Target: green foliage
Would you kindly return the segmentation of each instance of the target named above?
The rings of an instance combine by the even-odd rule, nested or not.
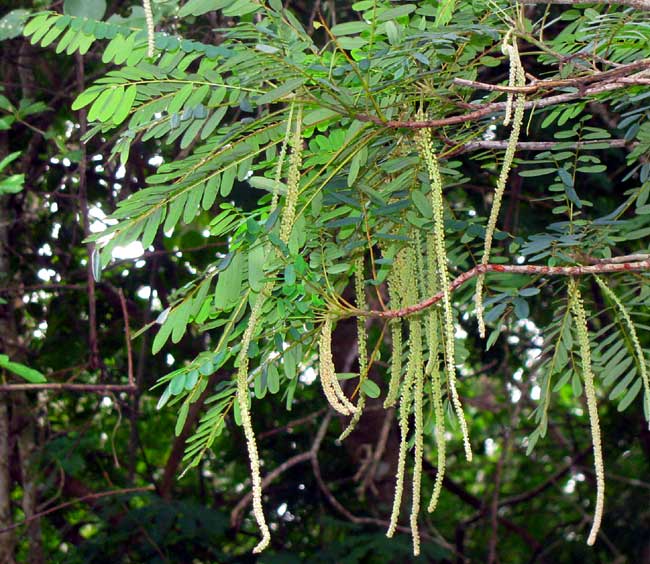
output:
[[[139,189],[117,200],[104,230],[87,236],[97,248],[91,267],[98,282],[102,268],[111,271],[115,250],[135,242],[152,251],[164,241],[170,252],[185,253],[191,233],[220,249],[189,265],[156,319],[151,352],[180,351],[182,360],[157,381],[159,411],[175,411],[168,433],[183,436],[192,406],[206,395],[205,407],[184,448],[185,473],[198,467],[238,431],[227,428],[231,417],[243,427],[253,468],[253,500],[261,499],[253,428],[256,410],[282,402],[289,411],[312,397],[307,371],[318,365],[329,403],[354,417],[350,432],[368,401],[387,397],[387,406],[401,396],[398,485],[391,530],[396,529],[408,450],[415,444],[413,531],[417,530],[422,460],[432,454],[425,441],[435,435],[440,479],[421,484],[434,490],[431,508],[438,503],[446,457],[445,428],[452,431],[450,460],[456,462],[462,439],[468,461],[487,436],[481,433],[493,416],[459,402],[474,384],[466,377],[491,362],[505,372],[522,368],[540,395],[530,410],[536,427],[516,441],[529,455],[557,416],[555,409],[575,410],[585,392],[592,421],[596,394],[607,395],[619,412],[643,405],[649,420],[647,311],[650,288],[647,272],[617,274],[584,295],[588,310],[573,311],[580,329],[573,327],[564,279],[544,275],[542,268],[608,263],[619,255],[647,256],[650,180],[647,84],[634,73],[645,71],[649,32],[643,15],[617,5],[544,12],[501,2],[355,2],[334,25],[312,18],[308,25],[280,2],[189,0],[176,12],[181,22],[200,22],[216,14],[226,19],[217,45],[191,39],[190,29],[164,22],[155,36],[155,55],[147,57],[147,35],[142,27],[116,18],[102,22],[106,2],[65,2],[63,13],[38,12],[22,30],[32,44],[70,55],[101,52],[102,72],[71,104],[71,111],[85,111],[91,126],[83,140],[112,139],[107,160],[127,168],[146,146],[163,161]],[[530,265],[535,276],[491,272],[485,275],[487,341],[478,341],[473,324],[472,287],[450,287],[450,279],[480,264]],[[335,372],[335,324],[356,317],[359,371]],[[6,128],[45,108],[26,101],[17,109],[8,100],[1,105]],[[0,181],[0,194],[19,194],[24,178],[19,173]],[[515,100],[513,133],[498,125]],[[418,310],[404,312],[384,328],[386,312],[410,306]],[[594,387],[585,390],[582,382],[586,353]],[[183,350],[183,342],[199,335],[203,350]],[[439,305],[417,306],[439,290]],[[516,403],[505,383],[501,404]],[[12,164],[17,152],[0,161],[0,171]],[[477,426],[467,431],[465,416]],[[356,286],[355,304],[348,294]]]

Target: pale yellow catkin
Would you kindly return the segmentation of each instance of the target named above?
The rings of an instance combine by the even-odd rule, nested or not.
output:
[[[435,428],[435,435],[437,450],[437,471],[432,494],[427,508],[427,512],[433,512],[437,505],[441,490],[446,468],[445,416],[442,399],[443,395],[439,361],[440,347],[439,333],[440,329],[439,311],[437,307],[430,307],[427,316],[427,345],[429,349],[429,355],[425,369],[425,374],[431,378],[432,399]],[[427,282],[427,296],[435,295],[438,290],[435,274],[435,239],[432,233],[428,233],[426,239],[426,267],[429,274],[426,278]]]
[[[271,212],[275,211],[277,207],[279,199],[279,195],[278,186],[281,180],[283,167],[287,149],[291,136],[295,104],[293,101],[290,106],[289,115],[287,119],[287,123],[285,132],[285,136],[281,145],[274,176],[274,182],[271,205]]]
[[[237,384],[237,392],[236,396],[241,417],[242,427],[244,431],[250,465],[252,488],[253,513],[263,537],[253,550],[254,554],[263,551],[268,545],[270,541],[270,533],[265,518],[262,506],[262,491],[259,456],[255,435],[252,427],[249,404],[249,396],[248,373],[249,361],[248,352],[255,329],[258,325],[265,300],[265,291],[269,288],[263,288],[252,308],[249,320],[242,338],[241,349],[238,358],[238,369],[236,378]]]
[[[426,511],[433,512],[437,506],[446,469],[446,459],[445,418],[442,399],[443,393],[439,359],[440,349],[440,342],[439,335],[440,327],[439,308],[431,307],[428,313],[428,338],[429,356],[425,370],[425,374],[431,378],[432,400],[434,414],[435,432],[437,451],[437,471],[432,495]],[[428,284],[427,295],[433,295],[437,293],[438,289],[435,276],[435,241],[433,235],[429,233],[426,238],[427,258],[426,264],[429,274],[427,278]]]
[[[430,513],[434,511],[437,506],[441,491],[446,469],[446,455],[445,418],[442,400],[442,389],[439,369],[436,365],[431,374],[431,379],[433,395],[433,402],[435,422],[435,434],[437,449],[437,471],[432,494],[427,510]]]
[[[442,400],[442,386],[439,367],[439,340],[438,336],[439,326],[438,312],[433,307],[429,319],[429,358],[425,371],[426,374],[431,376],[432,396],[435,426],[435,434],[437,449],[437,471],[432,494],[427,510],[429,512],[433,512],[437,505],[441,490],[446,468],[445,418]]]
[[[418,522],[421,500],[422,467],[423,449],[423,426],[424,378],[422,340],[422,329],[418,328],[420,335],[414,344],[415,350],[411,351],[415,365],[413,411],[414,409],[414,442],[415,446],[412,488],[412,503],[410,521],[414,556],[418,556],[420,552],[420,536]],[[413,252],[415,256],[417,285],[414,289],[415,302],[426,296],[429,286],[425,269],[425,260],[423,254],[422,242],[419,230],[412,230]],[[430,327],[430,311],[425,316],[425,334],[428,342]],[[419,290],[419,295],[415,292]]]
[[[356,406],[356,410],[351,420],[339,437],[339,441],[345,440],[356,426],[363,412],[366,397],[363,391],[363,384],[368,376],[368,354],[366,322],[365,317],[359,315],[356,320],[357,329],[357,333],[359,373],[359,381],[358,400]],[[367,305],[366,302],[364,284],[364,258],[361,254],[355,261],[355,293],[356,307],[360,310],[365,310]]]
[[[463,410],[456,387],[455,349],[455,330],[453,318],[445,242],[444,225],[444,202],[442,192],[442,181],[437,158],[433,151],[430,128],[422,128],[416,135],[416,139],[420,153],[427,168],[431,184],[431,198],[434,221],[434,251],[439,285],[443,293],[443,313],[444,317],[443,330],[443,338],[445,349],[445,359],[447,379],[447,384],[450,389],[452,404],[461,429],[466,459],[471,462],[472,454],[469,433]]]
[[[410,415],[413,395],[413,386],[416,375],[418,362],[421,367],[421,320],[419,316],[411,316],[409,320],[409,334],[408,343],[409,357],[406,370],[406,375],[401,388],[399,412],[400,444],[399,448],[395,490],[393,504],[387,536],[392,538],[397,528],[404,486]],[[415,257],[411,249],[407,249],[404,264],[404,275],[406,279],[413,279],[416,272]],[[405,301],[407,305],[411,305],[417,301],[417,295],[412,284],[406,288]]]
[[[397,401],[399,396],[399,388],[402,370],[402,322],[399,317],[390,321],[391,327],[391,336],[392,346],[390,364],[390,376],[389,387],[386,398],[384,402],[384,408],[392,407]],[[404,259],[405,250],[401,250],[397,254],[394,259],[393,267],[388,277],[388,283],[390,303],[391,307],[397,309],[403,305],[404,288],[402,283],[403,279],[402,274],[405,268]]]
[[[510,88],[517,86],[517,66],[520,62],[516,40],[515,40],[511,46],[510,41],[514,30],[511,27],[506,34],[502,42],[501,50],[504,55],[508,56],[509,62],[509,76],[508,85]],[[508,92],[506,106],[504,114],[503,125],[507,126],[511,120],[512,114],[512,109],[514,98],[514,92]]]
[[[517,93],[515,100],[515,107],[511,132],[496,186],[485,235],[484,249],[481,264],[486,265],[489,261],[494,234],[508,177],[513,163],[524,117],[525,107],[525,96],[521,93]],[[510,62],[510,86],[523,86],[525,82],[525,73],[518,53],[516,38],[513,39],[511,45],[512,29],[505,36],[502,48],[504,53],[508,54]],[[486,330],[484,318],[483,291],[485,280],[485,274],[480,274],[477,278],[475,294],[475,305],[478,327],[481,338],[485,338]],[[513,97],[513,93],[509,93],[504,122],[504,126],[509,123]]]
[[[272,294],[275,284],[272,280],[264,285],[252,307],[250,316],[242,338],[241,349],[238,355],[238,368],[236,376],[237,389],[236,398],[239,409],[246,442],[251,472],[253,512],[263,537],[253,550],[254,554],[264,550],[270,542],[270,532],[264,516],[262,504],[262,485],[260,467],[259,454],[250,415],[248,374],[249,362],[248,351],[255,331],[260,321],[266,297]],[[283,222],[290,226],[281,236],[284,243],[288,242],[295,216],[296,202],[299,187],[302,143],[296,142],[296,138],[301,139],[301,125],[300,120],[296,125],[292,156],[288,176],[288,187],[287,202],[283,211]],[[293,153],[298,153],[297,158]]]
[[[147,56],[150,58],[154,56],[155,44],[155,34],[153,14],[151,0],[143,0],[143,9],[145,17],[146,28],[147,32]]]
[[[415,435],[414,465],[412,487],[412,505],[410,519],[414,556],[420,555],[420,537],[418,525],[418,518],[420,510],[421,496],[422,469],[423,447],[423,407],[424,385],[424,373],[422,363],[422,340],[420,335],[419,341],[416,345],[420,349],[412,354],[417,354],[417,365],[414,369],[415,373],[414,403]]]
[[[319,344],[320,381],[325,396],[333,409],[344,415],[350,415],[356,411],[355,407],[347,398],[344,394],[337,379],[331,351],[332,331],[332,318],[327,316],[322,326]]]
[[[645,356],[637,334],[636,328],[626,308],[611,288],[599,276],[595,276],[596,281],[605,295],[615,304],[619,312],[623,318],[633,344],[638,365],[644,388],[644,401],[647,405],[646,412],[650,414],[650,382],[647,371]]]
[[[287,194],[280,226],[280,238],[286,245],[289,241],[295,219],[296,206],[299,192],[300,178],[300,173],[302,162],[302,151],[303,147],[302,132],[302,105],[299,105],[296,114],[296,123],[293,137],[290,143],[292,150],[289,159],[289,168],[287,182]]]
[[[568,291],[571,309],[579,342],[585,393],[591,430],[595,472],[596,476],[596,502],[592,526],[587,541],[587,545],[593,545],[597,538],[603,516],[605,491],[605,478],[601,435],[594,380],[594,375],[592,369],[591,354],[585,308],[580,291],[574,279],[570,277],[568,285]]]

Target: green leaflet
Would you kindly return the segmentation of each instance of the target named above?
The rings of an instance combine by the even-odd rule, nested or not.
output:
[[[211,178],[207,182],[203,193],[202,204],[202,208],[205,210],[209,210],[213,205],[219,190],[220,184],[220,175],[216,175]]]
[[[183,86],[177,93],[169,104],[167,109],[168,113],[173,114],[179,112],[189,98],[193,91],[194,86],[191,82]]]
[[[455,10],[456,0],[440,0],[434,23],[435,26],[441,27],[447,25],[451,19],[454,11]]]
[[[386,21],[409,15],[415,11],[417,6],[414,4],[403,4],[386,10],[380,13],[377,18],[378,21]]]
[[[96,119],[102,122],[109,121],[120,105],[125,91],[123,86],[121,85],[111,90],[103,105],[96,113],[93,119]],[[91,112],[95,108],[91,106]]]
[[[215,130],[220,124],[228,109],[227,105],[216,109],[212,114],[207,120],[202,128],[200,136],[201,140],[207,139]]]
[[[360,22],[349,22],[343,23],[336,25],[331,28],[331,32],[334,36],[338,36],[355,35],[369,29],[368,23],[362,21]]]
[[[141,241],[144,248],[148,248],[152,243],[160,224],[164,218],[164,211],[162,207],[157,207],[146,221]]]
[[[20,36],[25,22],[29,15],[29,11],[24,9],[14,9],[3,16],[0,20],[0,41],[2,41]]]
[[[268,250],[264,245],[258,244],[251,249],[248,254],[248,281],[251,288],[254,292],[260,292],[266,281],[264,270],[264,265],[268,254]]]
[[[227,197],[230,193],[232,189],[237,171],[234,166],[231,166],[222,173],[221,180],[220,192],[223,197]]]
[[[191,188],[187,193],[187,198],[183,213],[183,221],[186,225],[190,223],[200,211],[200,204],[203,193],[203,184]]]
[[[255,102],[259,105],[268,104],[276,101],[286,96],[305,83],[306,79],[303,77],[288,80],[279,86],[255,99]]]
[[[184,335],[189,319],[192,307],[191,301],[186,299],[174,311],[172,332],[171,335],[171,339],[173,343],[178,343]]]
[[[245,258],[242,253],[236,253],[227,268],[218,275],[218,279],[215,291],[215,298],[214,303],[216,308],[226,310],[236,305],[239,301],[244,278]]]
[[[137,85],[131,85],[126,90],[120,102],[118,108],[112,116],[112,120],[115,125],[119,125],[128,117],[134,102],[137,95]]]
[[[4,368],[9,371],[12,372],[27,381],[34,384],[43,383],[47,381],[44,375],[40,372],[32,368],[26,366],[20,363],[10,361],[8,355],[0,354],[0,368]]]

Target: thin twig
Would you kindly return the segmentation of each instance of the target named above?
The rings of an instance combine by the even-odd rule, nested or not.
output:
[[[366,473],[358,490],[359,495],[363,496],[369,485],[371,485],[377,473],[378,468],[385,451],[390,431],[391,430],[395,415],[395,408],[389,408],[386,413],[372,457],[369,471]]]
[[[332,412],[328,411],[320,426],[313,443],[309,450],[294,456],[288,459],[273,470],[262,479],[262,488],[265,488],[284,472],[296,465],[313,459],[317,454],[326,433],[332,416]],[[240,523],[244,511],[251,502],[253,497],[252,492],[248,492],[237,504],[231,512],[230,521],[232,527],[238,527]]]
[[[295,427],[302,425],[311,421],[317,418],[325,412],[327,408],[324,408],[319,410],[304,417],[291,421],[285,425],[263,432],[258,435],[258,439],[261,441],[271,436],[284,432],[292,430]]]
[[[584,458],[588,455],[591,450],[591,445],[588,448],[574,455],[570,461],[563,467],[553,474],[543,482],[530,490],[502,499],[499,503],[499,507],[514,505],[528,501],[536,497],[551,486],[555,484]]]
[[[104,498],[104,497],[149,491],[153,491],[155,489],[153,485],[148,486],[127,488],[102,492],[95,492],[60,504],[33,515],[19,522],[0,530],[1,534],[25,525],[34,520],[39,519],[47,515],[61,510],[69,506],[82,502]]]
[[[126,346],[127,350],[127,369],[129,386],[131,386],[135,392],[136,387],[133,370],[133,363],[130,331],[128,311],[124,294],[122,289],[118,289],[118,293],[124,320]]]
[[[587,84],[602,83],[615,79],[626,80],[631,79],[635,80],[639,77],[635,77],[630,73],[635,73],[649,67],[649,60],[640,60],[626,65],[622,65],[612,69],[582,76],[574,77],[563,79],[533,80],[529,85],[521,86],[506,86],[480,82],[459,78],[454,78],[454,83],[460,85],[484,90],[495,91],[530,93],[540,90],[547,90],[565,87],[583,87]]]
[[[262,480],[262,489],[266,488],[277,478],[282,474],[291,468],[303,462],[307,462],[311,459],[312,455],[311,451],[306,451],[288,459],[268,473]],[[230,519],[231,526],[235,528],[239,526],[244,512],[246,508],[250,503],[252,499],[252,492],[248,492],[237,504],[231,512]]]

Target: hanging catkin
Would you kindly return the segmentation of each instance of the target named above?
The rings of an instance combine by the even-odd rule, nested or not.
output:
[[[284,164],[287,148],[291,138],[293,120],[293,116],[295,104],[293,101],[290,106],[289,115],[287,120],[287,124],[285,132],[285,136],[281,145],[275,170],[273,190],[272,194],[271,211],[272,213],[277,208],[279,197],[278,185],[279,185],[282,175],[282,171]]]
[[[320,381],[325,396],[333,409],[344,415],[350,415],[356,411],[355,407],[345,396],[336,376],[335,368],[332,357],[331,345],[332,337],[332,320],[330,316],[327,316],[322,326],[319,344]]]
[[[393,504],[387,536],[392,537],[395,533],[398,522],[402,499],[405,478],[409,425],[413,395],[413,386],[418,370],[422,370],[422,337],[421,320],[419,316],[410,316],[409,321],[409,332],[408,345],[409,355],[405,378],[401,388],[399,411],[400,442],[398,458],[398,466],[396,474],[396,483]],[[407,249],[404,272],[406,279],[413,280],[416,274],[416,259],[412,249]],[[405,300],[409,306],[417,302],[417,291],[412,283],[408,287]]]
[[[241,348],[237,358],[237,364],[238,368],[236,376],[237,389],[236,398],[240,413],[248,452],[251,474],[253,510],[254,515],[263,537],[252,552],[259,553],[267,547],[270,541],[270,532],[264,516],[262,504],[262,490],[259,455],[250,415],[248,374],[249,362],[248,352],[254,333],[260,322],[264,304],[267,296],[271,295],[275,285],[274,281],[268,281],[262,288],[253,306],[246,328],[242,337]],[[294,132],[287,185],[287,197],[283,212],[280,234],[281,239],[284,243],[288,243],[295,217],[296,202],[299,188],[302,146],[301,121],[301,112],[299,106],[298,117]],[[289,118],[289,128],[292,122]]]
[[[511,132],[493,197],[493,201],[485,235],[484,249],[481,264],[486,266],[489,261],[493,238],[508,178],[513,162],[524,116],[525,104],[525,98],[523,93],[517,93],[514,104],[515,108]],[[508,57],[510,64],[510,73],[509,86],[514,87],[525,86],[525,73],[519,55],[516,39],[510,30],[503,39],[502,50]],[[481,273],[477,278],[475,296],[475,303],[477,320],[480,336],[485,339],[486,331],[484,317],[483,294],[485,275]],[[509,92],[504,121],[504,126],[510,122],[514,93]]]
[[[354,415],[346,428],[339,437],[340,441],[344,440],[355,428],[363,412],[365,404],[365,395],[362,388],[365,381],[368,376],[368,357],[367,334],[365,323],[365,317],[358,315],[356,319],[357,329],[358,357],[359,369],[359,395]],[[366,310],[366,302],[364,284],[364,258],[362,254],[355,261],[355,293],[356,307],[360,310]]]
[[[433,241],[438,283],[443,293],[443,338],[445,350],[445,357],[447,384],[450,390],[452,403],[461,429],[466,459],[471,462],[472,454],[467,425],[456,387],[455,354],[455,331],[450,293],[444,230],[444,204],[442,192],[442,181],[437,158],[434,153],[431,141],[431,130],[423,127],[416,135],[416,139],[421,156],[427,168],[431,186],[431,197],[434,221],[434,237]]]
[[[442,398],[443,397],[439,358],[440,350],[440,320],[438,307],[432,307],[428,309],[426,320],[426,339],[428,350],[428,358],[425,369],[425,375],[431,379],[432,401],[435,429],[435,435],[437,450],[437,471],[431,498],[427,508],[427,512],[433,512],[436,507],[440,494],[445,473],[446,464],[445,419]],[[428,275],[426,277],[426,295],[431,296],[436,294],[438,290],[435,273],[436,269],[435,256],[436,252],[435,237],[429,232],[426,238],[426,250],[425,263]]]
[[[446,462],[445,418],[442,400],[442,386],[439,365],[439,322],[438,313],[433,307],[429,319],[429,359],[424,373],[431,376],[432,398],[434,416],[436,444],[437,448],[437,472],[431,498],[427,510],[431,512],[435,511],[440,494],[445,473]]]
[[[392,347],[390,361],[390,376],[389,387],[386,398],[384,402],[384,408],[392,407],[397,401],[399,396],[399,388],[402,370],[402,322],[399,317],[390,321]],[[392,308],[398,308],[402,306],[405,289],[403,285],[403,278],[402,274],[405,268],[405,258],[406,249],[401,249],[395,257],[393,267],[388,277],[388,283],[390,303]]]
[[[591,546],[595,543],[602,520],[604,506],[605,482],[601,435],[592,367],[591,354],[585,309],[580,291],[574,279],[570,277],[568,291],[571,309],[579,342],[585,393],[591,430],[596,480],[596,502],[592,526],[586,543]]]
[[[151,58],[154,56],[155,42],[155,35],[153,14],[152,9],[151,0],[143,0],[143,9],[145,17],[146,28],[147,32],[147,57]]]
[[[414,412],[415,440],[414,463],[412,490],[412,505],[410,519],[414,556],[420,555],[420,537],[418,525],[418,518],[420,509],[421,493],[423,448],[423,426],[424,428],[423,416],[424,376],[422,354],[422,337],[420,334],[419,341],[415,346],[419,346],[417,364],[414,368]]]
[[[293,137],[290,143],[292,151],[289,158],[289,168],[287,180],[287,192],[280,225],[280,238],[283,243],[288,244],[295,220],[295,214],[299,191],[300,181],[300,174],[302,162],[302,151],[303,147],[302,132],[302,105],[299,105],[296,112],[296,124]]]
[[[249,362],[248,352],[254,331],[259,322],[265,300],[264,290],[269,290],[264,287],[253,306],[248,323],[242,338],[241,349],[238,357],[237,386],[237,400],[246,441],[251,473],[253,505],[253,514],[262,533],[262,538],[252,552],[259,553],[267,547],[270,541],[270,534],[263,511],[261,498],[262,492],[259,456],[254,432],[252,426],[250,413],[249,400],[248,370]]]

